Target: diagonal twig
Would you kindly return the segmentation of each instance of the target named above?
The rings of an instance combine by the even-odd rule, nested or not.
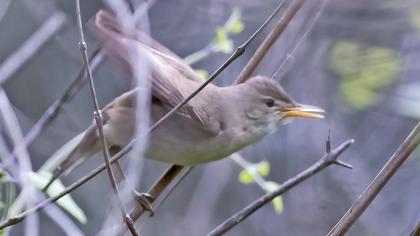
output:
[[[348,210],[339,221],[331,230],[328,234],[328,236],[340,236],[345,234],[350,228],[358,218],[367,208],[381,190],[400,167],[412,152],[420,143],[420,122],[419,122],[394,153],[380,171],[377,175]]]
[[[275,26],[269,34],[264,40],[253,55],[239,75],[235,81],[234,84],[244,83],[251,75],[271,47],[277,39],[283,32],[292,19],[303,4],[304,0],[294,0],[289,6],[285,13],[279,20]]]
[[[294,177],[289,179],[279,186],[277,190],[273,192],[265,194],[241,210],[230,217],[218,226],[211,231],[207,236],[212,236],[221,235],[225,233],[240,223],[252,214],[263,206],[272,201],[275,197],[279,196],[302,182],[312,176],[324,169],[332,164],[336,164],[337,158],[354,143],[354,139],[349,139],[341,144],[336,148],[328,152],[328,151],[315,163]]]
[[[29,146],[48,125],[56,118],[60,111],[63,105],[71,100],[77,93],[87,82],[86,68],[84,67],[79,73],[76,78],[72,82],[66,89],[62,96],[55,101],[44,113],[41,117],[35,124],[27,133],[24,138],[24,142],[25,146]],[[89,59],[90,68],[92,72],[94,71],[105,58],[105,54],[101,48],[96,48],[93,53]]]
[[[420,236],[420,222],[418,222],[415,227],[412,231],[410,235],[411,236]]]
[[[61,28],[65,22],[65,15],[61,12],[56,12],[51,16],[49,17],[35,33],[31,35],[27,41],[14,53],[5,60],[0,67],[0,84],[3,84],[13,74],[27,61]]]
[[[87,44],[85,41],[82,24],[82,20],[80,8],[80,0],[75,0],[76,5],[76,9],[77,25],[78,26],[80,39],[79,43],[79,47],[85,64],[86,70],[88,76],[89,86],[91,94],[94,107],[94,117],[101,142],[102,149],[104,160],[111,185],[117,198],[120,210],[125,223],[130,231],[132,235],[139,235],[135,227],[133,222],[130,218],[121,199],[110,162],[110,159],[106,140],[103,131],[103,117],[101,111],[99,107],[94,84],[93,80],[92,71],[90,70],[89,59],[87,53]]]

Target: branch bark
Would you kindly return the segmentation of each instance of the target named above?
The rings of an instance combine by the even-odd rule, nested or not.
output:
[[[240,223],[252,214],[263,206],[270,202],[276,197],[284,193],[302,182],[312,176],[324,169],[332,164],[338,164],[339,160],[336,159],[355,142],[351,139],[346,141],[341,144],[336,148],[330,151],[329,151],[327,147],[327,151],[322,158],[311,166],[294,177],[281,184],[277,190],[271,193],[268,193],[259,198],[235,214],[230,217],[210,232],[207,236],[212,236],[221,235],[227,232]]]
[[[410,236],[420,236],[420,223],[419,221],[411,233]]]
[[[420,143],[420,121],[414,128],[380,171],[374,179],[362,193],[349,209],[339,221],[331,230],[328,234],[328,236],[340,236],[345,234],[360,216],[367,208],[381,190],[400,167],[412,152]]]

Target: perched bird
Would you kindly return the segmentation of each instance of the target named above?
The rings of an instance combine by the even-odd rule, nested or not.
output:
[[[324,110],[311,106],[302,105],[293,100],[281,86],[273,79],[262,76],[255,76],[244,83],[232,86],[222,87],[210,84],[206,87],[184,106],[162,123],[150,133],[148,144],[145,156],[149,159],[185,166],[191,166],[221,159],[261,139],[266,135],[275,131],[283,124],[292,118],[298,117],[311,118],[323,118],[320,114]],[[195,91],[204,81],[190,66],[172,52],[141,32],[136,31],[129,34],[123,31],[117,21],[111,14],[101,10],[95,17],[95,27],[107,50],[111,56],[130,71],[137,65],[128,59],[130,53],[136,53],[143,58],[147,59],[151,83],[152,98],[151,103],[151,119],[154,123],[185,98]],[[105,137],[109,147],[116,146],[121,148],[127,145],[133,137],[135,128],[135,108],[136,96],[140,89],[133,89],[116,98],[102,109],[104,120],[103,128]],[[94,122],[85,132],[84,136],[79,143],[54,172],[50,183],[79,162],[101,150],[101,142]]]

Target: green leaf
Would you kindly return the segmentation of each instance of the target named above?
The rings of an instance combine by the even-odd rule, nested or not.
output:
[[[340,91],[346,102],[350,105],[359,109],[363,109],[375,105],[381,97],[379,91],[394,82],[400,72],[401,65],[401,61],[393,49],[382,47],[362,47],[360,43],[343,41],[336,43],[331,52],[330,61],[331,69],[340,77]]]
[[[57,203],[60,206],[81,223],[83,224],[87,223],[87,219],[83,211],[75,202],[71,197],[69,193],[58,200]],[[43,171],[45,172],[36,173],[34,172],[29,172],[29,176],[32,182],[38,189],[42,189],[49,181],[52,175],[51,173]],[[47,196],[53,197],[65,190],[65,186],[59,180],[55,180],[47,190]]]
[[[378,98],[378,96],[375,92],[370,89],[363,86],[357,86],[358,81],[354,82],[345,82],[341,83],[340,88],[342,94],[346,101],[352,106],[359,109],[363,109],[369,107],[373,105],[377,102]]]
[[[399,73],[400,69],[400,61],[394,51],[390,49],[381,47],[374,47],[367,50],[364,59],[365,62],[360,75],[360,79],[364,85],[372,89],[380,89],[392,83],[396,78]]]
[[[281,214],[284,210],[283,200],[281,196],[277,196],[279,197],[274,198],[272,201],[275,211],[276,214]]]
[[[250,163],[247,167],[247,168],[242,170],[239,175],[239,181],[244,184],[248,184],[256,182],[255,181],[253,175],[258,175],[263,177],[267,176],[270,172],[270,163],[265,160],[258,163]],[[250,172],[254,172],[255,173],[250,173]]]
[[[216,51],[219,51],[227,54],[232,52],[233,50],[233,43],[231,39],[230,40],[223,27],[217,27],[216,30],[216,40],[215,38],[217,48]]]
[[[238,178],[240,183],[246,184],[250,184],[255,182],[255,181],[251,174],[245,169],[243,169],[240,173]]]
[[[225,26],[227,32],[234,34],[238,34],[242,32],[245,26],[241,19],[241,12],[239,9],[235,8],[232,13],[231,16],[227,22]]]
[[[270,173],[270,163],[267,161],[265,160],[260,162],[256,164],[255,163],[255,167],[256,169],[258,174],[265,177]]]
[[[334,72],[338,74],[341,79],[348,78],[356,75],[360,72],[361,62],[357,60],[358,54],[360,48],[359,44],[345,41],[341,41],[336,43],[331,52],[330,59],[330,64],[331,68]]]
[[[282,213],[284,209],[283,200],[281,196],[276,196],[272,201],[275,211],[278,214]],[[279,184],[275,182],[271,181],[268,181],[264,183],[263,188],[267,193],[271,193],[275,191],[279,188]]]
[[[205,79],[207,79],[209,75],[209,72],[203,69],[199,69],[195,70],[199,76]]]
[[[418,33],[420,33],[420,8],[414,8],[413,10],[412,8],[410,20],[413,27],[417,32]]]

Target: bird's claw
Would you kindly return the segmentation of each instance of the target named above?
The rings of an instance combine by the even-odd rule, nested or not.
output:
[[[144,210],[150,212],[150,216],[151,218],[154,214],[154,210],[151,202],[154,201],[154,197],[147,193],[140,193],[136,191],[133,191],[135,201],[142,206]]]

